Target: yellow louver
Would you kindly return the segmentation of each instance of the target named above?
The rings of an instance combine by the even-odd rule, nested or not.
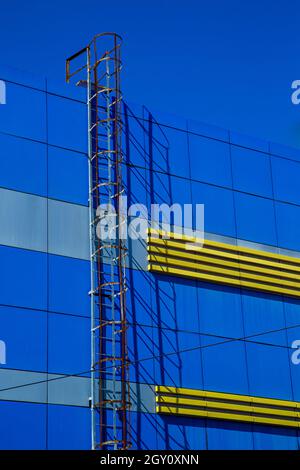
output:
[[[300,297],[300,258],[293,257],[215,241],[205,240],[202,247],[193,246],[195,239],[185,236],[180,236],[171,233],[169,239],[158,238],[159,231],[151,229],[149,231],[147,248],[148,252],[148,269],[152,272],[171,275],[238,287],[242,287],[277,294],[296,297]]]
[[[290,401],[224,393],[163,386],[156,386],[156,412],[160,414],[183,416],[197,418],[205,418],[226,420],[286,427],[300,428],[300,403]]]

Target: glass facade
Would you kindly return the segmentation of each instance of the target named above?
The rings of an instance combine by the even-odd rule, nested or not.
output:
[[[1,216],[0,247],[0,339],[6,343],[6,363],[0,365],[0,448],[7,449],[88,449],[92,446],[89,402],[90,336],[88,218],[88,183],[86,145],[86,109],[81,90],[67,89],[43,80],[15,77],[7,70],[0,70],[0,77],[6,84],[6,105],[0,105],[0,212]],[[128,283],[129,352],[132,362],[131,371],[133,448],[145,449],[300,449],[300,434],[297,429],[220,420],[158,415],[155,410],[155,384],[295,401],[300,401],[300,367],[291,362],[292,342],[300,337],[300,303],[298,299],[147,272],[146,249],[129,244]],[[123,168],[128,204],[143,203],[149,208],[152,203],[205,204],[205,230],[209,237],[280,253],[300,256],[300,194],[298,187],[300,168],[300,151],[241,135],[234,132],[152,112],[144,106],[130,106],[124,106],[124,146],[127,160]]]

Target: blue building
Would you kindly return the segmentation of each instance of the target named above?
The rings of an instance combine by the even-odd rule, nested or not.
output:
[[[300,338],[299,270],[300,266],[300,150],[249,137],[227,130],[155,112],[143,106],[124,106],[124,121],[126,160],[123,170],[129,203],[204,204],[206,249],[218,251],[215,267],[202,273],[178,260],[178,252],[174,256],[177,268],[159,269],[170,264],[170,260],[151,262],[144,244],[129,247],[127,300],[129,325],[128,336],[132,404],[131,419],[133,449],[299,449],[300,366],[292,361],[292,343]],[[14,71],[1,69],[0,77],[5,96],[0,107],[0,342],[0,449],[91,449],[90,388],[90,285],[86,111],[84,90],[64,86]],[[181,399],[197,401],[194,407]],[[195,253],[188,262],[198,262]],[[156,245],[150,239],[148,249]]]

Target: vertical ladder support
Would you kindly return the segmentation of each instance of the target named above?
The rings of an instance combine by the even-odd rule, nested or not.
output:
[[[131,447],[130,422],[130,406],[129,364],[127,346],[126,291],[126,261],[127,249],[121,234],[123,219],[121,203],[121,197],[124,191],[122,179],[122,96],[120,86],[121,59],[120,55],[121,39],[116,33],[103,33],[94,37],[88,46],[66,60],[66,79],[68,83],[73,76],[84,76],[77,84],[87,86],[88,127],[89,193],[89,220],[91,275],[91,344],[92,348],[91,369],[92,390],[91,395],[92,425],[92,448],[110,450],[127,449]],[[115,215],[112,219],[111,229],[115,236],[108,239],[98,238],[98,229],[104,216],[109,216],[109,207],[113,208]],[[76,62],[78,67],[71,71],[71,65]],[[83,57],[87,58],[83,65],[78,63]]]

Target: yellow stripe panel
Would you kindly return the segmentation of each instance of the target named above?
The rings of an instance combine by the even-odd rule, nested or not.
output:
[[[251,279],[263,282],[268,282],[272,284],[284,285],[292,287],[296,289],[300,289],[300,281],[296,282],[284,280],[281,273],[281,278],[272,277],[252,274],[238,269],[232,270],[219,267],[217,269],[218,273],[235,277],[240,277],[246,279]],[[180,267],[187,268],[197,271],[206,271],[214,273],[216,272],[216,267],[202,262],[198,263],[184,261],[180,261]],[[159,256],[150,254],[148,257],[148,261],[161,265],[165,264],[173,266],[178,266],[178,260],[166,257]]]
[[[149,245],[148,248],[149,255],[163,256],[165,259],[176,258],[177,262],[183,260],[191,260],[219,266],[224,266],[238,270],[252,271],[253,272],[262,273],[273,276],[290,278],[300,282],[300,270],[298,267],[294,267],[294,272],[290,268],[283,268],[283,265],[274,262],[270,268],[265,264],[265,260],[256,265],[250,259],[250,262],[242,262],[240,257],[237,255],[230,255],[230,259],[235,261],[228,261],[225,257],[225,259],[218,254],[214,256],[205,256],[205,249],[204,249],[196,254],[191,255],[187,250],[183,251],[174,250],[167,247],[162,247],[153,245]]]
[[[296,402],[285,400],[253,396],[220,392],[209,391],[192,389],[186,388],[182,388],[167,386],[156,386],[154,391],[158,394],[165,394],[185,396],[194,397],[200,397],[218,399],[225,401],[226,400],[267,405],[276,407],[299,408],[300,410],[300,402]]]
[[[242,422],[246,422],[264,424],[269,424],[271,425],[297,428],[300,427],[298,422],[290,420],[252,416],[235,414],[209,411],[204,410],[188,409],[171,407],[163,406],[158,406],[156,409],[157,413],[177,415],[181,416],[200,417],[213,419],[230,420]]]
[[[203,248],[194,246],[190,249],[186,247],[187,243],[195,242],[194,238],[172,234],[172,240],[160,239],[151,235],[157,233],[150,228],[150,235],[148,239],[148,269],[151,271],[228,285],[230,286],[243,287],[266,292],[296,297],[300,297],[300,259],[243,247],[205,240]]]
[[[160,405],[177,405],[178,408],[180,405],[187,406],[195,408],[202,408],[211,409],[209,408],[236,411],[251,413],[255,413],[276,416],[285,416],[295,418],[300,418],[300,413],[295,411],[276,409],[275,411],[272,409],[258,406],[258,407],[247,405],[242,405],[234,403],[226,403],[215,401],[209,401],[193,399],[165,396],[156,396],[156,402]]]
[[[165,240],[154,238],[148,238],[149,250],[154,248],[161,247],[168,250],[173,247],[176,252],[178,257],[182,257],[190,259],[196,255],[207,255],[214,259],[221,259],[226,258],[243,262],[253,265],[274,267],[279,270],[282,269],[290,271],[300,272],[300,266],[294,265],[290,262],[286,263],[278,259],[277,262],[269,260],[263,256],[261,257],[257,257],[240,255],[236,246],[235,249],[235,253],[230,251],[207,248],[205,243],[204,247],[190,248],[186,249],[186,244],[181,242],[177,243],[172,240]],[[294,259],[298,261],[298,257]]]
[[[286,262],[297,263],[300,267],[300,258],[296,258],[285,255],[278,254],[250,248],[234,245],[226,244],[226,243],[208,240],[203,240],[188,236],[184,235],[178,235],[172,232],[164,232],[150,228],[149,231],[150,238],[154,240],[160,240],[156,237],[157,235],[162,236],[164,233],[170,239],[162,240],[167,242],[171,239],[175,240],[194,244],[198,243],[199,245],[204,242],[204,246],[210,246],[225,250],[237,252],[244,253],[251,255],[264,257],[272,259],[286,261]],[[151,234],[153,235],[151,238]]]
[[[195,416],[218,419],[257,423],[300,428],[300,403],[290,401],[249,396],[206,391],[172,387],[157,386],[155,389],[156,393],[156,411],[160,413],[185,416]]]

